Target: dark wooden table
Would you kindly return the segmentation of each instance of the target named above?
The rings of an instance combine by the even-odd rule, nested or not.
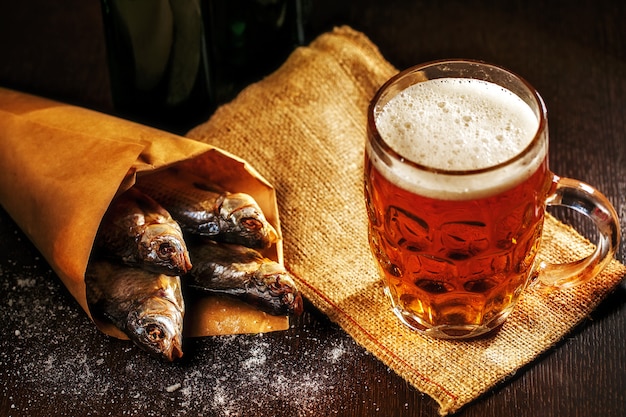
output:
[[[0,411],[0,416],[336,416],[437,416],[436,402],[412,388],[310,305],[287,332],[189,340],[185,360],[175,364],[160,364],[126,342],[108,338],[98,332],[35,249],[4,210],[0,210]],[[501,64],[526,77],[542,94],[550,111],[551,168],[561,175],[582,179],[602,189],[623,217],[626,209],[626,3],[606,0],[570,1],[444,1],[400,0],[344,2],[313,0],[308,27],[309,39],[337,24],[348,24],[370,36],[388,60],[400,68],[431,59],[461,57],[481,59]],[[458,413],[463,416],[626,416],[626,286],[620,285],[590,317],[550,351]],[[25,0],[3,5],[0,15],[0,84],[106,112],[113,112],[99,2],[95,0]],[[564,213],[565,219],[587,231],[586,223],[574,215]],[[617,259],[626,261],[623,242]]]

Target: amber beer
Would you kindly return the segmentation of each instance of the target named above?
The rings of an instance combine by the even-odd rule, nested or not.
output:
[[[395,313],[407,326],[435,337],[465,338],[487,333],[505,321],[522,292],[531,283],[553,291],[577,285],[597,275],[613,257],[620,240],[619,219],[612,205],[598,190],[578,180],[558,177],[549,171],[547,113],[541,97],[527,82],[503,68],[480,62],[464,60],[448,60],[421,65],[403,71],[385,83],[375,95],[369,107],[364,172],[370,243]],[[548,205],[571,208],[588,217],[598,229],[596,248],[587,257],[563,264],[553,264],[536,258],[540,244],[545,210]]]
[[[419,82],[380,100],[374,110],[365,164],[365,186],[370,228],[370,243],[379,265],[387,291],[396,314],[409,326],[445,337],[457,337],[483,333],[504,321],[532,274],[543,223],[546,197],[552,178],[548,171],[546,147],[537,143],[536,136],[541,133],[538,112],[514,93],[493,83],[477,79],[445,78]]]

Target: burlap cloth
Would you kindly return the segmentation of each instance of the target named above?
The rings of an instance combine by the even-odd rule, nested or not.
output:
[[[396,72],[366,36],[345,26],[322,35],[307,47],[297,49],[278,71],[261,81],[248,87],[232,102],[219,108],[209,121],[193,129],[188,136],[225,149],[249,161],[277,188],[286,265],[298,278],[303,293],[318,308],[341,326],[357,341],[419,390],[433,397],[440,405],[441,415],[454,412],[518,370],[554,344],[586,316],[620,281],[626,268],[616,260],[598,277],[578,288],[549,294],[529,289],[510,318],[494,337],[467,342],[454,342],[428,339],[407,329],[394,316],[386,299],[368,246],[366,215],[363,196],[362,169],[368,102],[380,85]],[[571,229],[548,215],[541,256],[553,263],[588,255],[593,246]]]

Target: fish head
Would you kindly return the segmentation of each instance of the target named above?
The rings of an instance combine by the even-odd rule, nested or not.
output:
[[[227,234],[231,234],[239,237],[243,241],[237,242],[253,248],[265,248],[269,247],[274,243],[279,240],[279,235],[275,228],[268,222],[259,206],[249,195],[241,193],[235,193],[229,195],[223,202],[220,208],[220,216],[226,220],[228,224],[228,229]]]
[[[187,248],[181,230],[166,224],[154,224],[147,227],[139,242],[139,253],[142,260],[147,267],[157,272],[169,272],[174,275],[181,275],[186,273],[190,270],[192,266]]]
[[[269,294],[277,313],[282,314],[291,314],[298,315],[302,314],[304,308],[302,296],[292,276],[286,271],[282,265],[278,263],[269,262],[261,265],[256,274],[255,279],[255,284],[261,293]]]
[[[135,309],[128,314],[126,326],[128,335],[133,342],[144,350],[156,357],[170,362],[182,357],[182,336],[183,314],[181,310],[171,302],[159,297],[152,297],[145,300]]]

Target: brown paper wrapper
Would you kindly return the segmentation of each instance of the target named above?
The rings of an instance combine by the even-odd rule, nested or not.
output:
[[[0,88],[0,203],[39,250],[87,314],[91,316],[86,300],[84,276],[94,240],[101,220],[113,198],[133,185],[137,175],[146,175],[175,164],[183,170],[189,170],[229,189],[248,193],[255,198],[271,224],[280,232],[277,204],[274,188],[246,161],[215,147],[145,126],[82,108],[7,89]],[[188,336],[262,332],[288,329],[288,317],[268,315],[242,303],[216,298],[186,305],[185,332]],[[282,263],[282,242],[278,241],[265,255]],[[98,328],[110,335],[125,338],[118,330],[104,323],[96,322]]]

